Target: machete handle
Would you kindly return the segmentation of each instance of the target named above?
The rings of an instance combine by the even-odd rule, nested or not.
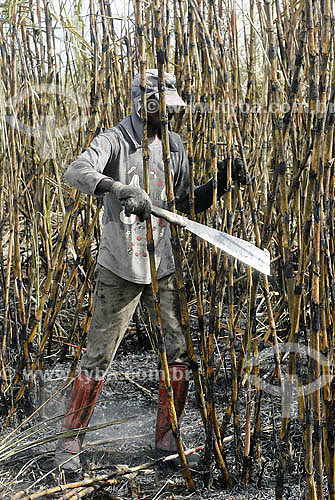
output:
[[[181,227],[185,227],[187,223],[187,219],[173,212],[171,212],[162,208],[154,206],[152,206],[151,209],[151,213],[155,216],[159,218],[163,219],[170,223],[175,224]]]

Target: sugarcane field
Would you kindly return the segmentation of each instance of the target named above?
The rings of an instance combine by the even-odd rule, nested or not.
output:
[[[0,498],[12,500],[60,499],[123,500],[335,500],[335,133],[335,1],[326,0],[4,0],[0,5],[0,427]]]

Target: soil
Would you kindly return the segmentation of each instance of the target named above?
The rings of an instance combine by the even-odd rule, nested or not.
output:
[[[90,478],[152,461],[158,380],[156,365],[156,355],[150,347],[142,348],[130,333],[122,344],[107,377],[91,422],[91,426],[111,421],[113,425],[87,433],[81,459],[85,471],[75,479]],[[281,403],[268,395],[264,395],[262,409],[261,459],[255,462],[249,484],[243,485],[241,467],[235,455],[236,448],[233,425],[229,425],[225,436],[227,440],[224,445],[225,458],[233,483],[233,487],[227,488],[219,468],[213,464],[213,480],[211,488],[204,488],[204,472],[202,468],[190,469],[197,488],[193,492],[187,489],[183,471],[178,466],[163,469],[154,465],[145,470],[119,477],[115,485],[103,487],[84,496],[92,500],[107,499],[175,499],[266,500],[275,498],[275,485],[278,466],[278,444],[274,438],[279,435]],[[12,499],[17,492],[27,489],[26,497],[39,491],[43,492],[67,481],[54,467],[53,458],[55,441],[11,456],[6,462],[1,462],[0,499]],[[291,453],[288,459],[283,499],[289,500],[304,499],[304,458],[301,453],[301,430],[295,407],[291,410]],[[192,381],[182,427],[182,435],[186,449],[204,444],[204,432]],[[228,371],[224,368],[216,383],[216,409],[220,423],[231,394],[231,382],[227,375]],[[50,375],[45,384],[44,399],[55,391],[70,368],[70,362],[62,364],[58,362],[45,371]],[[45,409],[44,420],[63,413],[67,395],[63,394],[52,399]],[[42,436],[51,435],[60,430],[60,418],[57,424],[53,423],[36,436],[29,438],[30,443]],[[245,393],[240,402],[242,432],[244,423]],[[72,498],[63,494],[55,494],[44,498]],[[40,416],[34,422],[41,421]]]

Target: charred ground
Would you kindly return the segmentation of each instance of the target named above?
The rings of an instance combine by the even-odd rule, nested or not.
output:
[[[281,399],[262,393],[262,433],[259,437],[260,449],[259,459],[253,461],[249,485],[243,484],[243,458],[236,455],[236,441],[237,437],[232,419],[225,434],[224,455],[233,483],[232,488],[228,488],[213,458],[213,483],[210,489],[204,488],[202,468],[191,471],[197,488],[193,493],[187,489],[183,472],[180,468],[164,468],[154,465],[153,447],[158,378],[155,353],[146,336],[134,323],[127,333],[108,375],[91,424],[97,425],[111,421],[111,426],[87,433],[82,458],[84,471],[76,477],[64,478],[53,465],[54,441],[15,454],[1,463],[0,495],[2,499],[13,499],[18,491],[27,490],[21,498],[36,498],[28,496],[39,491],[41,495],[51,488],[70,482],[113,473],[153,461],[152,467],[118,477],[115,484],[96,487],[95,491],[77,489],[76,497],[73,489],[50,495],[44,498],[129,499],[134,498],[156,500],[166,498],[199,500],[204,498],[228,500],[257,499],[264,500],[275,498],[275,490],[279,453],[277,438],[281,421]],[[285,479],[284,498],[289,500],[304,499],[304,456],[302,450],[301,424],[294,401],[291,408],[290,431],[290,451]],[[190,448],[204,444],[205,435],[192,380],[182,428],[185,447]],[[223,330],[218,347],[227,354],[215,387],[215,404],[220,423],[231,397],[230,362],[227,339]],[[66,375],[71,365],[69,360],[61,363],[54,359],[45,368],[49,376],[43,387],[43,399],[51,395],[62,382],[62,371]],[[17,435],[37,423],[63,413],[66,396],[64,392],[51,400],[42,413],[37,415],[18,431]],[[24,441],[33,443],[37,439],[60,432],[60,417],[57,422],[49,425],[42,431]],[[240,404],[240,413],[242,436],[241,442],[243,455],[246,398],[246,392],[241,391]],[[18,417],[31,413],[36,403],[28,400],[19,412]],[[270,373],[272,366],[272,361],[263,366],[264,373]],[[253,394],[250,394],[253,414],[254,407]],[[255,436],[251,436],[251,446],[255,446]],[[2,434],[3,438],[11,429],[7,429]]]

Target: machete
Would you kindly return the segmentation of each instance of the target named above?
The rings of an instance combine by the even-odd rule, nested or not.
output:
[[[249,242],[191,220],[178,214],[169,211],[152,205],[151,213],[155,216],[163,219],[170,223],[172,223],[184,228],[210,243],[235,258],[266,275],[270,275],[270,255],[268,251],[259,248]]]

